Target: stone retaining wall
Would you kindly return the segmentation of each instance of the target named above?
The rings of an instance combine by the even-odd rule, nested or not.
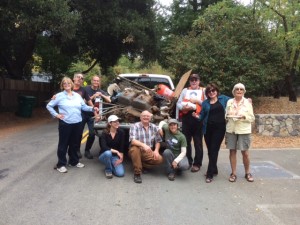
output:
[[[258,133],[262,135],[269,136],[279,137],[296,136],[300,136],[300,114],[256,114],[255,117],[256,118],[255,123],[255,128],[257,132]]]

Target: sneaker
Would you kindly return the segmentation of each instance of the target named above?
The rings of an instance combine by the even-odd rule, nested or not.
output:
[[[113,177],[112,172],[106,171],[105,170],[105,175],[107,179],[112,179]]]
[[[170,181],[174,181],[175,179],[175,174],[174,173],[170,173],[168,174],[168,178]]]
[[[134,182],[137,183],[142,183],[142,179],[140,174],[134,174]]]
[[[79,162],[77,164],[73,166],[74,165],[69,164],[70,167],[74,167],[81,168],[85,167],[85,165]]]
[[[90,152],[91,151],[85,151],[84,156],[89,159],[93,159],[93,157]]]
[[[81,159],[82,157],[82,155],[80,151],[77,151],[78,158]]]
[[[57,172],[58,171],[61,173],[67,173],[68,169],[67,171],[67,168],[64,166],[57,168]]]

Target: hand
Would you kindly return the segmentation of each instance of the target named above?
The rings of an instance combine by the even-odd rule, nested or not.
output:
[[[101,120],[101,116],[100,115],[96,115],[95,118],[95,122],[99,122]]]
[[[154,160],[158,159],[160,155],[158,151],[154,151]]]
[[[198,119],[199,119],[199,115],[197,114],[195,113],[197,112],[193,112],[192,115],[194,117]]]
[[[116,166],[122,163],[123,161],[123,154],[118,151],[116,151],[117,156],[118,154],[119,159],[115,161],[114,165]]]
[[[182,111],[189,111],[194,109],[190,106],[186,105],[185,105],[182,107]]]
[[[51,100],[55,100],[56,99],[56,95],[53,95],[51,98]]]
[[[178,168],[178,163],[175,161],[172,162],[172,166],[174,169]]]
[[[64,115],[62,114],[57,114],[56,117],[57,118],[61,120],[64,119]]]
[[[94,107],[93,109],[95,113],[96,111],[97,115],[99,112],[99,108],[98,107]]]
[[[94,94],[98,97],[102,97],[104,95],[100,92],[97,92]]]
[[[197,98],[193,97],[192,98],[191,97],[189,101],[192,103],[195,104],[198,102]]]

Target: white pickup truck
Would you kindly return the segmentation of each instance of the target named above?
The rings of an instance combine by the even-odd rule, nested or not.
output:
[[[152,111],[154,115],[153,122],[157,122],[172,115],[174,108],[174,102],[161,95],[156,92],[158,87],[162,84],[167,90],[172,92],[174,89],[174,85],[172,80],[169,75],[153,74],[140,74],[137,73],[133,74],[121,74],[116,78],[114,86],[108,86],[108,91],[112,96],[112,104],[107,104],[103,109],[103,120],[94,123],[95,134],[99,136],[106,127],[107,123],[106,121],[109,115],[114,114],[121,118],[120,123],[120,127],[126,130],[129,130],[131,124],[135,122],[139,121],[139,114],[144,110]]]

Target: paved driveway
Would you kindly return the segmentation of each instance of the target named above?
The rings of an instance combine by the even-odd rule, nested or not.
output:
[[[0,224],[6,225],[45,224],[90,224],[113,225],[117,224],[140,225],[164,225],[185,224],[189,225],[224,224],[258,224],[263,225],[284,224],[288,225],[299,224],[300,198],[300,150],[255,150],[251,151],[252,169],[255,179],[255,183],[249,183],[243,178],[244,174],[241,157],[238,158],[239,168],[238,178],[236,183],[227,182],[230,171],[227,150],[221,150],[219,160],[219,174],[211,184],[206,184],[204,176],[207,164],[207,158],[205,153],[203,168],[197,173],[185,172],[172,183],[166,178],[163,167],[158,167],[148,174],[143,175],[143,184],[137,184],[133,183],[131,166],[129,161],[125,161],[126,173],[124,178],[114,178],[109,180],[104,177],[103,167],[98,161],[96,157],[92,160],[82,159],[86,167],[82,169],[70,168],[68,174],[61,174],[52,169],[56,162],[57,126],[55,122],[25,132],[21,132],[0,141]],[[92,153],[97,156],[97,143],[95,142]]]

